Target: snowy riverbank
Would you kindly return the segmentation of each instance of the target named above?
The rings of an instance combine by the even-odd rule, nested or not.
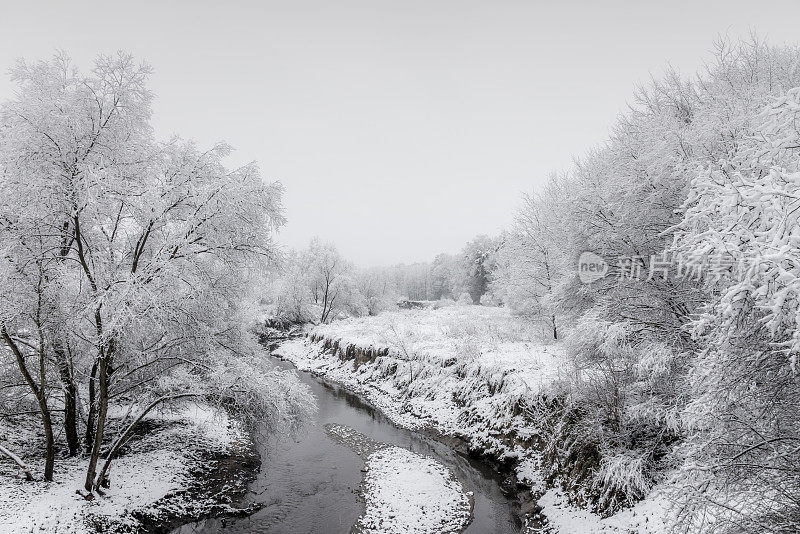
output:
[[[111,486],[103,496],[87,501],[75,492],[83,485],[87,460],[81,457],[57,459],[55,482],[26,482],[8,462],[0,462],[0,524],[7,533],[39,532],[76,534],[87,532],[164,532],[185,522],[204,517],[237,513],[236,503],[246,490],[247,483],[260,462],[247,433],[223,412],[208,407],[191,404],[175,411],[149,415],[140,425],[135,436],[112,467]],[[24,455],[31,452],[29,462],[36,466],[38,437],[31,433],[22,433],[18,427],[3,423],[0,427],[0,441]]]
[[[544,392],[558,376],[563,356],[560,345],[542,345],[533,329],[500,308],[472,306],[455,306],[436,310],[408,310],[337,322],[312,328],[308,337],[284,342],[272,353],[294,363],[299,369],[319,373],[363,395],[398,424],[407,428],[433,427],[441,433],[465,438],[472,449],[482,451],[499,461],[513,464],[520,480],[532,484],[538,483],[538,451],[528,446],[536,436],[522,412],[527,401]]]
[[[542,458],[538,445],[538,429],[530,408],[550,394],[565,366],[563,350],[560,345],[541,343],[537,332],[527,322],[511,316],[505,309],[475,306],[455,306],[436,310],[431,309],[390,312],[371,317],[339,321],[310,329],[308,337],[283,342],[272,353],[294,363],[299,369],[319,374],[363,396],[399,425],[411,429],[427,428],[465,441],[471,452],[485,456],[515,475],[507,484],[509,490],[535,496],[549,522],[549,528],[559,532],[614,532],[628,528],[643,532],[660,532],[663,507],[657,500],[647,500],[634,508],[607,519],[569,505],[557,490],[547,487],[540,469]],[[528,505],[524,509],[531,512],[537,507]]]

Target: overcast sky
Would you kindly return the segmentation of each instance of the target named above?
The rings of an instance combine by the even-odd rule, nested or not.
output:
[[[636,84],[662,72],[668,61],[688,76],[708,57],[715,37],[747,35],[752,28],[775,45],[799,41],[800,2],[628,2],[378,1],[288,1],[282,2],[14,2],[0,7],[4,21],[0,39],[0,67],[5,73],[18,57],[42,59],[63,48],[84,69],[98,53],[125,49],[153,66],[154,127],[163,138],[176,133],[207,145],[223,139],[237,148],[231,165],[256,160],[267,180],[280,180],[286,187],[285,209],[289,221],[279,237],[287,246],[303,247],[314,234],[336,243],[344,254],[361,266],[430,260],[437,252],[454,252],[478,233],[495,234],[510,224],[521,195],[541,185],[551,171],[568,168],[572,158],[604,140],[617,114],[624,109]],[[8,98],[14,89],[5,74],[0,81],[0,98]]]

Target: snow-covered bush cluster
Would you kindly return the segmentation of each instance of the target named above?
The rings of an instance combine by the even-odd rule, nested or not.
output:
[[[727,157],[708,164],[692,182],[683,220],[676,231],[675,250],[694,260],[725,255],[730,266],[704,282],[704,304],[689,325],[699,352],[689,378],[689,401],[682,414],[688,439],[682,451],[687,457],[687,468],[678,479],[686,505],[694,513],[681,517],[690,528],[700,531],[705,527],[701,512],[712,512],[716,526],[751,531],[796,531],[800,526],[800,421],[795,406],[800,392],[800,220],[800,87],[769,98],[767,107],[748,124],[748,133]]]
[[[517,314],[537,321],[555,337],[563,338],[571,370],[562,382],[564,404],[547,450],[549,460],[558,466],[562,488],[573,498],[609,512],[636,501],[671,474],[676,504],[672,519],[690,532],[789,532],[800,526],[800,420],[793,405],[800,393],[797,359],[800,352],[800,129],[800,50],[794,47],[771,47],[756,41],[720,44],[714,60],[696,79],[684,79],[675,72],[640,89],[631,110],[618,121],[607,144],[579,160],[572,170],[552,177],[547,187],[526,199],[499,253],[494,289]],[[590,283],[581,283],[577,261],[587,250],[605,259],[609,272]]]

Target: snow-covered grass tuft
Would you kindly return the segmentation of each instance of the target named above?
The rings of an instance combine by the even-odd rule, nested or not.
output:
[[[620,453],[604,453],[600,464],[599,473],[595,478],[598,488],[602,493],[600,498],[601,502],[612,499],[619,494],[625,495],[629,504],[637,501],[644,497],[651,488],[652,484],[643,474],[646,460],[644,453],[635,454],[630,451]]]
[[[365,500],[365,511],[354,528],[354,532],[392,534],[444,534],[461,532],[471,520],[471,506],[469,496],[447,468],[434,460],[399,447],[387,447],[372,453],[367,460],[364,484]]]

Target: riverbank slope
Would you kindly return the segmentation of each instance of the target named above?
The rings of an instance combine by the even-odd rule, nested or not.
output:
[[[426,429],[450,439],[467,454],[481,457],[507,476],[504,489],[522,500],[522,512],[531,531],[541,526],[541,512],[548,518],[548,528],[557,532],[608,532],[628,529],[640,532],[661,532],[663,505],[656,497],[606,519],[568,504],[564,496],[546,483],[541,446],[545,427],[541,424],[542,410],[558,396],[557,385],[567,367],[563,347],[556,343],[542,343],[538,332],[525,321],[510,315],[506,309],[476,306],[453,306],[439,309],[404,310],[384,313],[377,316],[344,320],[311,328],[306,337],[282,342],[272,351],[275,355],[292,362],[300,369],[322,375],[365,397],[399,425],[411,429]]]

